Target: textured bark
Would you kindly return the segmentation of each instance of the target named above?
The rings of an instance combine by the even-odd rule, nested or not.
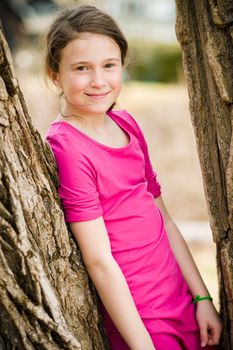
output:
[[[21,92],[13,71],[10,54],[6,43],[0,30],[0,326],[0,349],[81,349],[85,350],[98,349],[109,349],[101,318],[98,311],[98,298],[94,288],[89,279],[81,259],[80,253],[65,224],[56,188],[58,182],[54,158],[48,144],[44,143],[40,135],[34,128],[28,115]]]
[[[183,54],[184,69],[186,74],[190,101],[190,111],[196,138],[197,146],[203,178],[205,193],[213,236],[217,250],[217,261],[220,291],[221,314],[224,321],[224,329],[222,345],[224,350],[233,350],[233,139],[232,130],[233,108],[233,0],[197,0],[193,1],[181,0],[176,0],[177,15],[176,28],[177,37],[180,43]]]

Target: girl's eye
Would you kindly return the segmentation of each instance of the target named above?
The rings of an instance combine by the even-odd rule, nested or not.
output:
[[[76,69],[79,71],[84,71],[88,69],[86,66],[78,66]]]
[[[115,64],[113,63],[108,63],[104,66],[107,68],[111,68],[115,67]]]

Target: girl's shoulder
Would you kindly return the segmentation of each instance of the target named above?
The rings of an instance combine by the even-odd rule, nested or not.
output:
[[[126,110],[112,110],[107,113],[110,115],[110,116],[116,119],[122,124],[124,125],[124,126],[127,130],[128,131],[132,133],[136,136],[138,137],[140,134],[141,130],[137,122],[131,114]]]
[[[107,114],[113,115],[119,117],[119,118],[129,122],[131,123],[133,122],[134,124],[135,120],[130,113],[126,110],[112,110],[106,113],[109,113]]]
[[[68,123],[64,121],[58,120],[54,120],[50,125],[47,132],[45,136],[45,140],[49,143],[54,153],[59,153],[63,152],[67,153],[71,153],[79,151],[79,155],[84,147],[84,142],[78,136],[78,134],[73,126]]]
[[[54,120],[49,126],[49,127],[45,136],[45,138],[49,143],[60,142],[67,143],[65,142],[70,141],[69,135],[69,131],[66,127],[62,121]]]
[[[58,119],[57,119],[52,122],[51,122],[45,137],[47,141],[57,141],[61,139],[65,141],[63,142],[73,143],[74,140],[78,141],[79,139],[77,136],[80,131],[80,130],[70,123],[64,120]],[[81,135],[83,134],[81,131]]]

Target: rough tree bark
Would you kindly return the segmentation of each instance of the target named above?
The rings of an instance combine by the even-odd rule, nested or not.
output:
[[[221,313],[224,323],[224,329],[222,347],[227,350],[233,349],[233,137],[232,130],[233,108],[233,0],[197,0],[193,1],[181,0],[176,0],[177,17],[176,26],[177,37],[181,45],[184,65],[187,81],[190,100],[190,110],[195,133],[200,162],[213,237],[217,250],[217,261],[220,292],[220,301]]]
[[[23,97],[13,71],[9,50],[0,29],[0,326],[0,349],[49,349],[69,349],[98,350],[109,349],[107,340],[97,306],[98,298],[85,270],[80,254],[65,224],[56,189],[57,181],[55,162],[48,145],[43,142],[40,135],[34,128],[28,115]]]

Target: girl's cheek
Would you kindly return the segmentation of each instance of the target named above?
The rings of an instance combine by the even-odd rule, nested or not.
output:
[[[89,83],[89,81],[88,77],[78,76],[76,76],[73,80],[73,85],[77,86],[75,87],[79,87],[81,88],[85,86]]]
[[[119,84],[123,83],[122,82],[122,75],[120,74],[113,74],[110,76],[108,76],[108,81],[120,83]]]

